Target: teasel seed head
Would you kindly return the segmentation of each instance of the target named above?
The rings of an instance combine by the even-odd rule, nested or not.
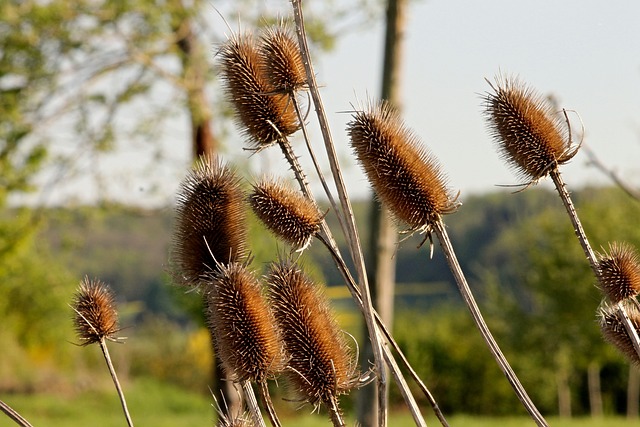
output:
[[[566,163],[578,152],[572,149],[568,126],[565,119],[556,111],[548,100],[515,78],[498,76],[495,80],[495,85],[489,82],[493,91],[484,96],[485,114],[491,134],[503,159],[509,164],[523,177],[534,182],[546,176],[559,165]]]
[[[633,343],[624,325],[620,312],[616,306],[605,306],[599,309],[600,326],[604,339],[618,349],[628,360],[636,365],[640,366],[640,358],[635,350]],[[640,333],[640,313],[635,305],[625,304],[624,306],[634,328]]]
[[[609,254],[603,254],[599,255],[598,265],[598,275],[600,287],[610,300],[614,304],[626,299],[636,297],[640,292],[640,257],[634,247],[629,244],[615,242],[610,245]]]
[[[397,220],[403,221],[415,230],[420,229],[429,230],[432,224],[440,220],[442,215],[454,212],[458,205],[447,187],[446,178],[434,156],[430,154],[413,132],[405,126],[398,112],[388,103],[384,101],[369,107],[368,111],[359,111],[354,114],[352,121],[348,123],[347,129],[351,142],[351,146],[355,153],[377,195],[393,214]]]
[[[302,250],[308,246],[315,234],[319,231],[323,216],[314,202],[295,190],[278,181],[268,179],[264,179],[253,186],[253,191],[249,197],[249,202],[255,214],[273,233],[293,246],[296,250]]]
[[[269,286],[269,298],[282,334],[289,360],[289,377],[301,395],[314,405],[321,403],[328,405],[336,400],[337,396],[349,392],[357,383],[357,371],[353,355],[346,343],[345,338],[329,308],[328,301],[320,294],[318,286],[309,279],[298,267],[286,261],[272,265],[267,279]]]
[[[251,34],[233,36],[222,45],[219,51],[219,56],[222,78],[228,100],[234,107],[237,121],[248,137],[251,148],[257,150],[265,148],[295,132],[299,126],[294,106],[287,94],[278,93],[263,74],[263,69],[257,44]]]
[[[99,280],[95,279],[91,280],[86,276],[81,282],[73,300],[72,307],[75,313],[73,321],[76,333],[81,341],[81,345],[88,345],[93,343],[97,343],[105,339],[110,340],[117,340],[115,334],[119,331],[118,324],[118,317],[113,294],[109,286]]]
[[[174,256],[179,277],[179,282],[189,285],[198,285],[204,275],[218,263],[225,264],[242,259],[246,254],[246,224],[244,195],[241,189],[239,180],[236,174],[215,157],[202,157],[181,184],[177,198],[176,223],[174,233]]]
[[[307,83],[306,74],[298,43],[287,26],[282,25],[270,28],[262,34],[261,39],[260,55],[263,68],[263,73],[267,79],[270,85],[274,87],[276,91],[286,93],[292,93],[302,88]]]
[[[220,265],[210,274],[205,299],[207,324],[215,339],[215,349],[226,372],[235,380],[240,382],[245,380],[263,382],[280,372],[284,367],[284,348],[272,313],[262,292],[261,285],[252,271],[248,270],[246,264],[235,262],[228,265]]]

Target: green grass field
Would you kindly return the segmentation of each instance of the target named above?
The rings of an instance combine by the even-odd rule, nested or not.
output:
[[[119,427],[126,425],[119,402],[114,392],[87,392],[72,398],[67,398],[49,394],[43,395],[0,395],[0,399],[18,411],[35,427],[49,426],[56,427],[78,427],[83,426],[106,427]],[[131,415],[136,426],[171,427],[180,427],[213,426],[214,414],[210,399],[200,394],[190,393],[168,385],[149,380],[139,380],[127,385],[126,394]],[[535,424],[527,417],[508,417],[494,418],[457,415],[446,418],[452,427],[487,427],[492,426],[509,427],[530,426]],[[547,419],[552,427],[629,427],[638,425],[638,420],[630,420],[610,417],[602,419],[579,418],[569,419],[560,419],[551,417]],[[310,413],[310,407],[305,407],[293,416],[289,415],[281,420],[284,426],[309,427],[331,426],[329,422],[324,416]],[[392,413],[389,422],[390,427],[414,426],[410,416],[403,413]],[[0,412],[0,426],[16,425],[7,417]],[[428,423],[431,427],[440,425],[434,418],[428,417]],[[349,425],[354,425],[353,420],[349,420]]]

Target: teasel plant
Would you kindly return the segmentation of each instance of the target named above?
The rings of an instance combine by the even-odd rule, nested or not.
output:
[[[571,221],[574,231],[595,276],[605,292],[610,289],[609,284],[601,282],[606,278],[606,271],[603,277],[598,258],[592,248],[578,216],[569,192],[562,178],[560,167],[572,159],[578,152],[581,144],[573,142],[573,133],[567,110],[556,111],[550,101],[515,77],[498,75],[493,83],[487,80],[492,90],[483,96],[485,107],[484,111],[490,132],[503,159],[525,180],[525,188],[548,176],[551,178]],[[607,302],[615,307],[638,357],[640,357],[640,341],[637,327],[627,313],[627,309],[623,301],[615,298]]]
[[[133,423],[129,412],[124,394],[110,356],[106,341],[121,342],[124,338],[115,336],[120,330],[118,324],[118,314],[116,308],[114,295],[109,286],[97,279],[90,279],[86,276],[81,282],[71,305],[74,312],[73,322],[81,347],[93,344],[98,344],[102,352],[120,400],[123,411],[128,425],[132,427]]]
[[[463,299],[468,308],[475,323],[492,354],[513,388],[516,395],[537,424],[544,426],[546,422],[528,395],[494,338],[482,315],[458,261],[443,220],[443,216],[455,212],[459,206],[458,197],[449,190],[445,175],[436,159],[421,143],[416,134],[406,126],[397,111],[385,101],[369,104],[366,108],[354,112],[352,119],[347,126],[351,146],[377,196],[389,210],[398,222],[408,224],[410,233],[421,232],[430,242],[430,252],[433,253],[432,233],[436,235]]]

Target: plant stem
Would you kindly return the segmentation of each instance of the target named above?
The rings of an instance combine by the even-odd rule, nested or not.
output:
[[[255,395],[254,391],[251,385],[250,381],[246,380],[241,382],[241,386],[250,415],[253,421],[253,426],[258,427],[266,427],[266,425],[260,411]]]
[[[112,363],[108,349],[104,337],[99,342],[99,344],[105,359],[107,365],[119,397],[126,420],[129,427],[133,427],[133,423],[128,410],[126,400],[122,389],[119,382],[116,372]]]
[[[597,259],[594,252],[591,247],[585,232],[582,226],[571,198],[558,168],[551,169],[550,175],[558,193],[563,203],[574,228],[574,231],[588,260],[591,268],[596,278],[600,278]],[[630,319],[624,306],[620,302],[615,305],[620,316],[623,320],[623,323],[638,356],[640,357],[640,339],[636,329]]]
[[[475,323],[493,355],[515,392],[517,396],[538,426],[549,426],[533,403],[503,354],[485,322],[460,266],[447,233],[443,222],[440,220],[433,225],[433,229],[438,238],[441,247],[458,286],[460,292],[470,312]]]
[[[330,418],[334,427],[346,427],[346,424],[343,418],[338,402],[336,395],[331,395],[327,402],[325,400],[325,405],[327,406]]]
[[[273,405],[268,388],[268,385],[266,379],[258,383],[262,401],[267,411],[268,416],[273,427],[281,427],[281,424],[274,409]]]
[[[3,412],[18,425],[24,427],[32,427],[32,425],[24,418],[17,412],[4,402],[0,400],[0,410]]]

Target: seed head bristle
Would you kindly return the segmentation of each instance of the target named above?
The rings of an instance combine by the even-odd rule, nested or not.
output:
[[[354,114],[353,119],[347,126],[352,148],[368,179],[378,196],[387,206],[397,219],[405,222],[413,229],[428,228],[443,215],[455,211],[457,205],[446,185],[446,178],[437,161],[420,142],[418,137],[406,127],[397,111],[388,102],[381,102],[364,111],[359,111]]]
[[[306,74],[298,44],[287,26],[282,25],[270,28],[261,35],[261,42],[260,55],[262,60],[263,72],[269,83],[277,91],[291,94],[306,85]]]
[[[210,276],[206,296],[206,314],[207,324],[215,338],[215,348],[225,370],[234,380],[241,381],[249,380],[259,382],[266,381],[284,368],[284,349],[276,325],[275,319],[262,293],[260,284],[254,274],[243,263],[232,263],[227,266],[219,266]]]
[[[287,94],[278,93],[262,73],[263,69],[257,45],[252,35],[248,34],[241,36],[237,35],[233,36],[220,48],[219,57],[223,82],[228,100],[234,107],[238,123],[248,137],[251,148],[257,150],[265,148],[295,132],[299,126],[294,106]]]
[[[355,386],[357,375],[354,358],[336,321],[329,308],[327,300],[320,294],[318,287],[296,266],[287,262],[281,262],[272,266],[267,279],[269,286],[269,298],[282,334],[289,360],[289,378],[302,396],[315,405],[321,402],[327,405],[340,394],[346,393]]]
[[[620,301],[637,296],[640,292],[640,257],[634,247],[629,244],[615,242],[610,245],[609,255],[603,254],[599,256],[598,267],[599,284],[602,290],[614,305]]]
[[[320,226],[323,216],[314,202],[293,189],[278,181],[265,179],[253,186],[253,191],[249,198],[249,202],[256,216],[276,235],[290,244],[296,249],[303,249],[308,245],[315,234],[320,230]]]
[[[80,283],[79,288],[74,297],[72,305],[75,313],[74,318],[74,325],[76,333],[81,341],[81,345],[87,345],[99,342],[104,339],[115,340],[115,334],[119,331],[118,324],[118,317],[113,294],[109,286],[99,280],[95,279],[91,280],[86,276]]]
[[[214,157],[202,157],[182,183],[177,198],[176,226],[174,232],[174,255],[181,280],[186,285],[198,285],[204,275],[218,263],[223,264],[236,261],[244,257],[246,253],[246,227],[244,195],[240,187],[240,182],[235,173]]]
[[[605,340],[615,347],[631,362],[640,367],[640,358],[635,350],[633,343],[624,325],[623,320],[616,306],[604,306],[599,311],[600,323],[601,331]],[[632,324],[636,330],[640,332],[640,313],[634,305],[625,305],[627,314],[630,319]]]
[[[491,85],[494,92],[484,95],[485,114],[491,134],[502,158],[522,176],[535,182],[548,175],[550,171],[570,160],[576,152],[570,149],[570,139],[568,133],[568,127],[559,113],[554,111],[553,105],[545,98],[515,78],[497,77],[495,85]]]

